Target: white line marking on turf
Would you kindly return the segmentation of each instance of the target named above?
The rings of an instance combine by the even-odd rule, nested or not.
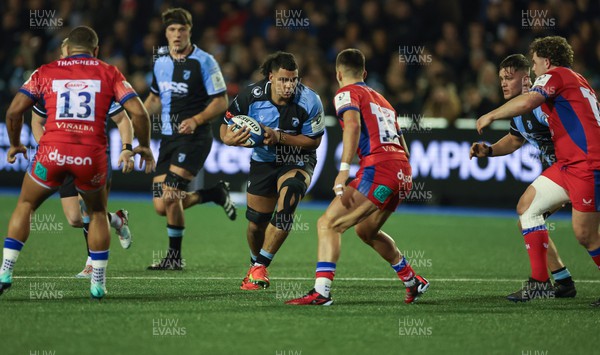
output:
[[[188,277],[184,276],[180,277],[174,277],[170,276],[166,277],[152,276],[117,276],[113,277],[107,277],[107,279],[120,280],[239,280],[242,278],[236,277]],[[494,279],[490,278],[486,279],[482,278],[442,278],[438,279],[434,278],[428,278],[429,280],[437,282],[512,282],[524,282],[524,279]],[[335,281],[397,281],[399,278],[335,278]],[[69,276],[14,276],[15,279],[76,279],[75,277]],[[315,278],[301,277],[271,277],[270,280],[295,281],[313,281]],[[600,280],[584,280],[576,279],[575,281],[579,283],[600,283]]]

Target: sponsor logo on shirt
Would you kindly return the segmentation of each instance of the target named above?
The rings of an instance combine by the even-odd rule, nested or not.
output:
[[[165,82],[159,82],[159,86],[160,92],[171,91],[176,94],[187,94],[188,92],[188,84],[186,83],[173,82],[169,82],[163,81]]]
[[[57,149],[56,149],[48,154],[48,159],[51,161],[55,161],[57,166],[62,166],[66,164],[71,165],[84,166],[88,165],[92,165],[92,161],[91,157],[83,157],[64,155],[60,154]],[[36,168],[37,170],[37,165]]]

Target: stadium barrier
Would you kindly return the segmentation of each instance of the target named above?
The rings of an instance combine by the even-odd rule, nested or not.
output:
[[[423,118],[417,123],[399,117],[410,151],[410,160],[413,171],[413,190],[405,196],[408,204],[433,205],[513,207],[528,184],[540,174],[542,169],[538,157],[538,150],[527,144],[510,156],[469,160],[471,142],[480,141],[494,142],[508,132],[508,122],[500,122],[480,136],[476,133],[473,119],[459,119],[453,128],[446,127],[445,120]],[[251,149],[225,146],[217,137],[213,143],[211,152],[205,165],[203,180],[208,187],[221,179],[231,181],[232,191],[245,192]],[[342,152],[342,132],[334,117],[328,116],[326,120],[326,132],[317,153],[319,160],[307,198],[314,200],[329,200],[333,198],[332,185],[338,169]],[[30,148],[29,160],[20,156],[14,165],[8,164],[5,159],[9,144],[5,123],[0,123],[0,175],[3,187],[20,187],[23,176],[37,147],[28,124],[24,125],[21,137],[22,143]],[[118,172],[117,162],[121,146],[119,132],[111,121],[108,130],[111,152],[111,163],[114,171],[112,186],[113,191],[146,192],[151,196],[151,177],[137,170],[128,176]],[[159,135],[153,134],[151,147],[158,158]],[[218,137],[218,122],[213,123],[214,135]],[[352,176],[359,167],[354,164],[351,170]]]

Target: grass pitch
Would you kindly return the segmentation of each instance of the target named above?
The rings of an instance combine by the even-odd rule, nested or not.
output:
[[[412,354],[528,354],[595,353],[599,310],[587,306],[600,296],[600,286],[597,269],[585,251],[575,241],[568,221],[550,223],[551,233],[562,257],[577,281],[578,294],[575,299],[538,300],[525,304],[508,303],[503,297],[519,288],[528,275],[528,259],[514,218],[472,217],[413,214],[398,211],[384,226],[411,261],[417,272],[431,280],[431,289],[416,305],[403,304],[404,290],[390,267],[349,231],[343,237],[342,253],[332,291],[335,302],[332,307],[297,307],[284,305],[282,301],[300,295],[312,288],[317,247],[316,220],[323,211],[300,208],[294,231],[276,257],[270,269],[272,283],[269,289],[252,292],[238,290],[248,266],[248,252],[245,237],[244,209],[238,210],[238,221],[229,222],[220,208],[213,206],[196,206],[186,211],[187,225],[183,244],[184,272],[146,272],[145,267],[164,254],[167,244],[165,219],[155,215],[151,203],[111,200],[109,209],[127,208],[130,212],[130,224],[134,239],[131,249],[123,250],[113,235],[108,273],[108,295],[101,303],[89,300],[89,280],[73,279],[85,260],[82,232],[67,225],[58,199],[50,199],[38,212],[38,222],[17,263],[13,287],[0,298],[0,330],[3,354],[364,354],[392,354],[408,352]],[[0,218],[4,231],[17,197],[0,197]]]

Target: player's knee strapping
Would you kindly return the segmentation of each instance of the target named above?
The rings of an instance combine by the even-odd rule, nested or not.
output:
[[[166,174],[166,177],[163,183],[164,187],[162,189],[163,191],[165,186],[169,190],[175,190],[186,191],[189,184],[191,180],[185,178],[171,171]]]
[[[271,219],[272,215],[272,213],[265,213],[259,212],[255,210],[248,206],[247,210],[246,211],[246,219],[257,224],[261,224],[267,222]]]
[[[294,213],[297,206],[306,193],[307,187],[304,175],[298,171],[294,177],[286,179],[282,184],[279,192],[283,191],[287,187],[283,200],[283,206],[279,206],[280,210],[274,214],[271,223],[277,228],[285,231],[289,231],[292,229],[294,218]]]
[[[541,229],[545,229],[545,216],[547,212],[563,201],[568,201],[568,197],[562,188],[552,181],[542,176],[534,181],[532,184],[536,191],[535,195],[530,205],[524,213],[519,216],[523,233]]]

